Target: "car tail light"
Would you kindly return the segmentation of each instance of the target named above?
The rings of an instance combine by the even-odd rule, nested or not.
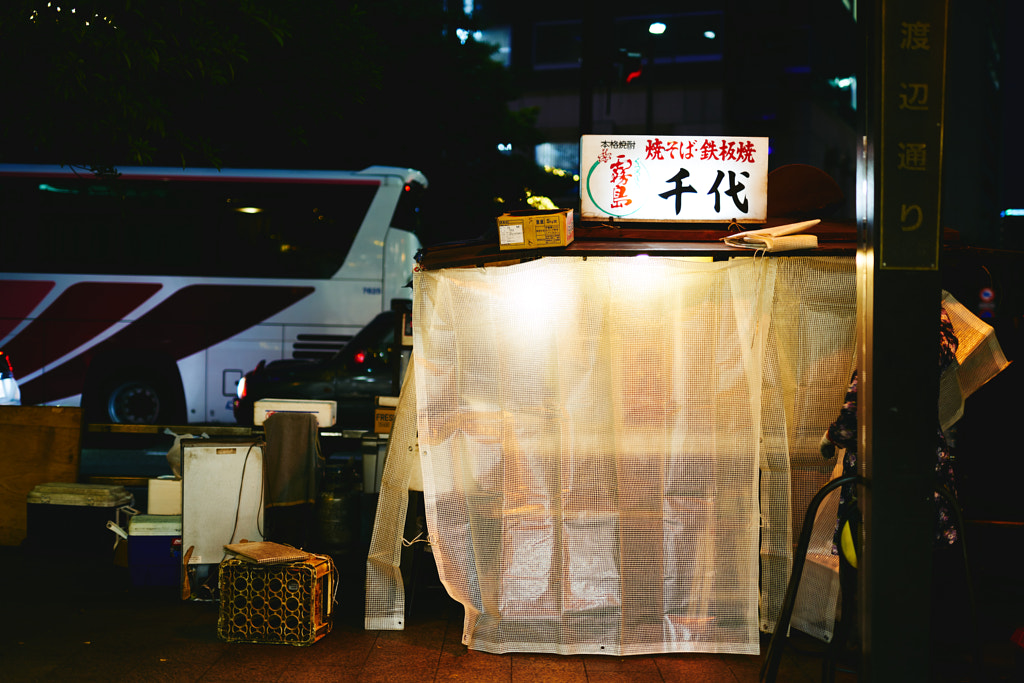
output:
[[[244,375],[238,382],[236,393],[239,399],[245,399],[247,392],[246,382],[246,378]]]

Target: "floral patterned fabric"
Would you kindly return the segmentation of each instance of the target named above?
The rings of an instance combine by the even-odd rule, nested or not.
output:
[[[836,448],[845,449],[843,464],[843,476],[857,475],[857,403],[858,373],[854,370],[839,416],[829,427],[822,441],[822,454],[830,458]],[[935,477],[935,489],[945,488],[955,497],[954,457],[942,429],[937,426]],[[945,309],[940,309],[938,371],[940,375],[955,361],[958,342],[953,326]],[[841,489],[838,519],[833,540],[832,553],[837,556],[842,520],[860,521],[860,513],[857,507],[856,484],[846,484]],[[957,542],[958,534],[949,505],[939,493],[935,491],[934,496],[937,511],[936,530],[936,541],[951,544]]]

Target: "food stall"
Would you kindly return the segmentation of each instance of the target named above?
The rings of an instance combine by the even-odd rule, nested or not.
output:
[[[702,213],[692,225],[582,221],[569,244],[525,250],[478,243],[426,251],[414,280],[414,350],[395,418],[368,563],[366,628],[399,630],[404,623],[403,588],[398,560],[410,479],[421,480],[432,556],[447,592],[465,607],[463,644],[495,654],[515,651],[621,655],[684,652],[759,653],[759,632],[773,632],[789,578],[795,539],[809,499],[841,469],[840,457],[822,458],[818,443],[841,405],[856,358],[856,232],[851,225],[806,222],[808,211],[826,211],[836,198],[832,187],[815,172],[786,170],[777,186],[790,188],[796,176],[807,180],[803,206],[774,216],[765,165],[703,169],[691,159],[688,173],[666,176],[674,183],[685,177],[726,190],[718,181],[730,176],[732,210],[726,225],[710,225]],[[820,507],[792,625],[827,642],[831,637],[839,588],[838,563],[830,548],[838,501],[833,495]],[[588,179],[614,186],[617,176],[599,165],[616,161],[599,143],[591,172],[581,183],[582,217],[608,218],[609,205]],[[792,248],[754,234],[747,243],[737,233],[796,225],[805,238]],[[663,167],[642,161],[647,140],[628,148],[637,178],[663,176]],[[639,200],[639,184],[609,194]],[[746,141],[756,157],[766,140]],[[733,139],[711,141],[722,150]],[[665,191],[670,206],[680,195]]]

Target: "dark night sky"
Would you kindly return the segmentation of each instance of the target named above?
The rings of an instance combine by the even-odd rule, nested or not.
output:
[[[1003,43],[1003,56],[1004,64],[1002,85],[1004,96],[1004,123],[1003,127],[1005,208],[1024,208],[1024,134],[1024,70],[1024,46],[1017,31],[1024,21],[1024,4],[1018,0],[1008,0],[1005,4],[1006,20],[1004,24],[1005,36]]]

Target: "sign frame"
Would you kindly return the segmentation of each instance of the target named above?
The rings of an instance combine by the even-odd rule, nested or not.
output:
[[[881,17],[882,35],[880,170],[882,182],[880,197],[880,269],[885,270],[938,270],[941,241],[941,194],[948,10],[946,3],[929,0],[906,0],[887,7]]]
[[[581,216],[583,220],[622,222],[682,222],[763,223],[767,221],[767,188],[769,139],[765,137],[631,135],[602,134],[580,136],[581,175],[580,184]]]

